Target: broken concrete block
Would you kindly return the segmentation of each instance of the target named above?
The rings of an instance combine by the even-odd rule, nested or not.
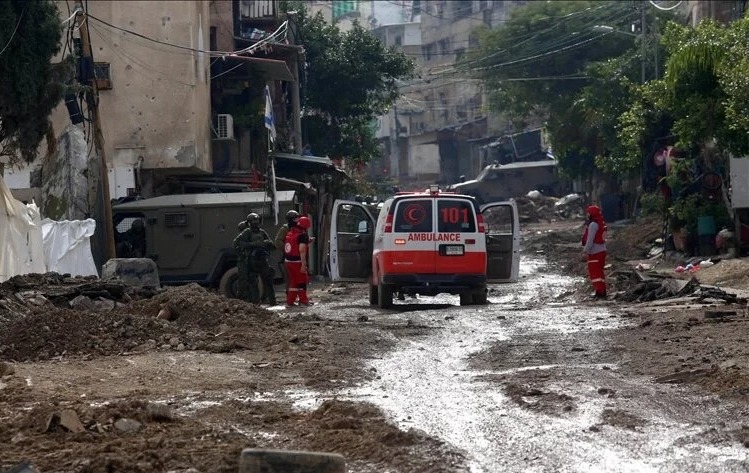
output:
[[[71,409],[66,409],[61,412],[60,415],[59,425],[69,431],[74,433],[78,433],[83,432],[86,430],[75,411]]]
[[[151,287],[156,288],[160,287],[160,281],[156,264],[153,260],[146,258],[115,258],[106,262],[102,268],[102,279],[116,279],[129,286],[142,288],[145,287]]]
[[[331,453],[253,449],[244,449],[240,455],[239,473],[346,473],[345,461],[342,455]]]
[[[70,307],[76,310],[83,311],[85,310],[92,311],[95,309],[94,301],[90,298],[84,295],[80,295],[69,301]]]
[[[131,419],[123,418],[119,418],[114,424],[114,428],[121,432],[126,433],[131,433],[139,431],[143,425],[139,422]]]

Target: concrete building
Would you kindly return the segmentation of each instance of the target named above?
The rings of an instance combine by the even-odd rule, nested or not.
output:
[[[727,23],[742,18],[747,10],[747,0],[691,0],[684,3],[688,25],[695,26],[701,21],[706,18],[713,19],[722,23]]]
[[[206,52],[209,45],[209,15],[208,2],[93,1],[88,2],[88,13],[92,16],[83,26],[88,28],[93,52],[95,79],[99,89],[99,106],[105,150],[109,166],[110,192],[113,197],[122,197],[136,192],[136,174],[165,171],[170,173],[191,172],[212,172],[210,148],[212,134],[210,94],[210,56]],[[54,131],[59,134],[72,121],[65,104],[61,103],[51,115]],[[29,169],[9,172],[9,181],[15,187],[31,187]],[[62,20],[69,17],[68,2],[57,2]],[[80,47],[77,38],[73,44]],[[81,126],[90,127],[85,121]]]
[[[416,60],[420,77],[401,86],[403,97],[388,115],[381,120],[380,135],[390,129],[396,132],[385,145],[390,157],[390,174],[406,185],[411,180],[418,186],[425,180],[452,184],[461,176],[473,177],[483,168],[482,147],[511,130],[508,122],[487,112],[486,95],[480,82],[457,74],[455,66],[469,52],[479,47],[475,29],[482,25],[493,27],[503,24],[512,9],[524,3],[520,1],[428,0],[424,1],[396,2],[404,6],[408,3],[411,22],[400,27],[405,28],[418,24],[420,31],[421,50],[414,52],[410,45],[397,44],[406,37],[392,24],[374,30],[386,44],[400,49]]]

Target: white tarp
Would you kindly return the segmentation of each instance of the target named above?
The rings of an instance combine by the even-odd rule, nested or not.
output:
[[[25,205],[14,198],[2,177],[0,175],[0,282],[5,281],[16,275],[32,273],[46,273],[43,247],[39,208],[34,204]]]
[[[44,255],[48,271],[75,276],[99,276],[92,254],[90,240],[96,228],[96,222],[92,219],[68,221],[55,221],[46,218],[42,223],[42,228]]]

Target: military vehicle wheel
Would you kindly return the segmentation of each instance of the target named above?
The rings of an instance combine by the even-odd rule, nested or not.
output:
[[[381,284],[377,287],[378,291],[378,307],[386,309],[392,307],[393,303],[393,287],[385,284]]]
[[[228,298],[238,298],[238,267],[232,267],[223,274],[219,283],[219,292],[223,295]]]
[[[377,305],[378,303],[378,286],[376,286],[370,283],[369,288],[369,301],[370,305]]]
[[[473,298],[474,294],[472,292],[466,291],[461,293],[460,294],[460,305],[463,306],[471,305],[475,302]]]
[[[219,292],[227,298],[239,298],[238,285],[239,280],[237,267],[233,267],[226,271],[219,282]],[[259,294],[262,299],[265,289],[263,281],[258,276],[257,281]]]

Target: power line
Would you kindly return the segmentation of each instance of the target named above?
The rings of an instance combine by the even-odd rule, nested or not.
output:
[[[214,56],[225,56],[249,53],[271,42],[271,40],[280,39],[281,36],[285,36],[288,30],[288,20],[283,22],[278,29],[268,36],[260,40],[256,43],[244,49],[236,51],[217,51],[203,50],[175,44],[152,38],[132,30],[114,25],[87,13],[88,17],[109,27],[132,35],[151,42],[194,53],[199,53],[208,54]]]
[[[10,38],[6,44],[0,52],[0,56],[2,55],[9,46],[14,38],[17,32],[26,10],[24,7],[24,9],[19,17],[18,21],[12,34]]]

